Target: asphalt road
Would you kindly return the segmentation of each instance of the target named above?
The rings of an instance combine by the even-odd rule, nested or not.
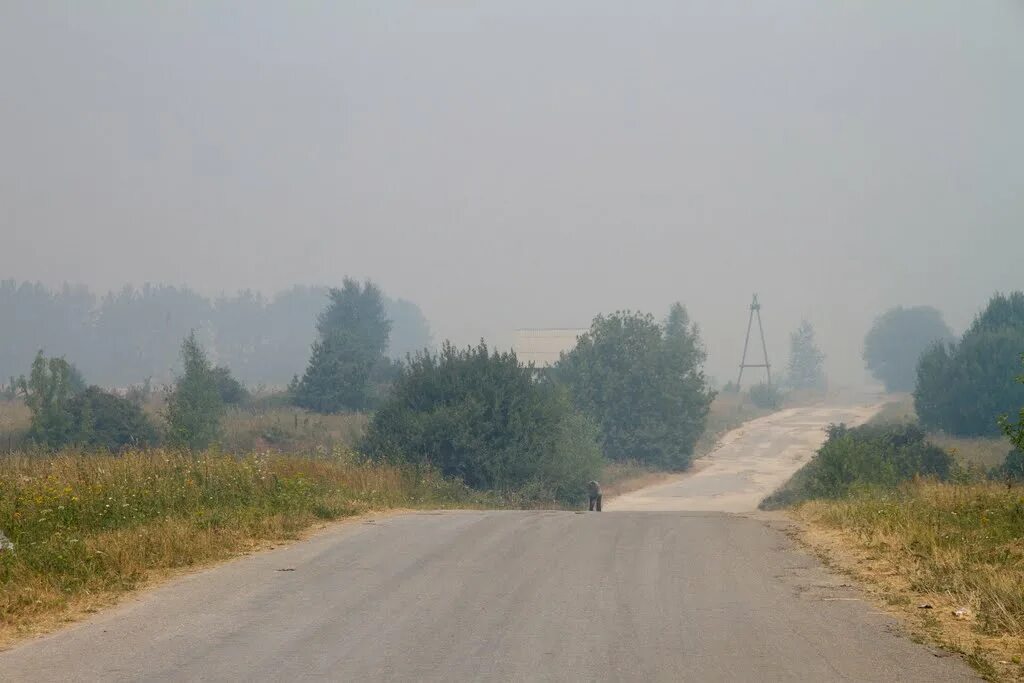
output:
[[[537,681],[956,681],[976,679],[958,659],[938,655],[897,634],[892,621],[863,602],[859,593],[792,546],[777,518],[709,512],[628,512],[461,511],[387,516],[336,526],[302,543],[249,557],[178,580],[75,627],[0,654],[0,681],[264,681],[326,680],[349,681]]]

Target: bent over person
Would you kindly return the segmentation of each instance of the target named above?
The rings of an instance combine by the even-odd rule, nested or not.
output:
[[[597,481],[590,481],[588,484],[589,506],[590,511],[596,511],[600,512],[602,509],[602,495],[600,485]]]

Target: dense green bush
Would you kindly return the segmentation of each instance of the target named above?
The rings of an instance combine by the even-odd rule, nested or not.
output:
[[[248,390],[232,374],[229,368],[224,366],[217,366],[212,369],[213,377],[222,402],[226,405],[236,405],[244,403],[248,401],[250,397]]]
[[[1024,450],[1015,449],[1008,453],[1002,465],[993,469],[990,473],[990,477],[993,479],[1015,482],[1024,482]]]
[[[781,404],[781,396],[776,386],[768,383],[759,383],[751,387],[749,392],[750,400],[756,407],[764,409],[777,409]]]
[[[624,311],[595,318],[589,331],[580,337],[576,347],[562,358],[555,369],[554,377],[568,388],[578,409],[592,418],[600,427],[604,454],[611,460],[631,460],[666,469],[681,469],[690,463],[695,443],[702,433],[714,392],[710,390],[702,368],[705,357],[696,325],[691,323],[684,308],[676,303],[663,326],[648,315]]]
[[[69,443],[93,449],[102,449],[114,452],[130,446],[147,446],[156,444],[158,437],[157,430],[147,418],[139,406],[131,401],[93,386],[72,398],[68,406],[72,424],[72,435]]]
[[[827,439],[814,458],[797,473],[785,486],[768,497],[761,505],[766,508],[776,508],[815,498],[840,498],[857,488],[872,487],[891,488],[902,482],[918,476],[929,476],[944,480],[949,478],[955,462],[946,451],[926,441],[925,432],[915,425],[869,425],[854,428],[838,425],[829,426]]]
[[[1014,380],[1019,370],[1019,358],[1024,346],[1024,294],[1016,292],[1009,296],[997,295],[956,345],[938,344],[921,356],[917,369],[917,383],[914,394],[916,411],[923,427],[966,436],[998,434],[997,416],[1015,412],[1024,402],[1024,386]]]
[[[389,397],[374,414],[361,450],[371,458],[429,464],[477,489],[522,490],[534,497],[577,501],[584,495],[586,482],[598,476],[602,463],[596,428],[583,417],[573,411],[570,400],[560,387],[534,378],[532,368],[521,367],[514,353],[490,352],[485,344],[459,350],[447,342],[439,353],[422,352],[414,356],[401,369]]]
[[[923,353],[937,343],[945,344],[953,341],[953,334],[944,321],[941,312],[930,306],[916,306],[907,308],[899,307],[892,308],[877,318],[865,338],[863,356],[867,368],[873,376],[885,385],[886,391],[895,392],[908,392],[913,390],[915,385],[917,363]]]

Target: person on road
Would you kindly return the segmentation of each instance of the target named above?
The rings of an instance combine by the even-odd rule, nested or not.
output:
[[[602,496],[600,484],[595,481],[588,482],[589,511],[595,511],[600,512],[602,509]]]

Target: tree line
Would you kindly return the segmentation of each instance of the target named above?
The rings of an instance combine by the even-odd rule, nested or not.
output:
[[[993,436],[999,434],[999,416],[1016,413],[1024,401],[1024,385],[1016,381],[1024,348],[1024,293],[1018,291],[1007,294],[995,294],[961,337],[956,338],[944,321],[940,312],[930,307],[893,308],[879,317],[865,338],[864,357],[867,368],[891,391],[913,392],[915,411],[923,427],[960,436]]]
[[[194,331],[217,365],[230,367],[237,378],[251,385],[285,386],[305,365],[311,345],[316,337],[315,320],[330,298],[328,287],[295,286],[269,297],[247,290],[228,296],[208,298],[188,288],[163,285],[127,286],[99,297],[86,287],[66,285],[52,290],[38,283],[0,281],[0,328],[4,331],[0,350],[0,384],[24,372],[41,348],[49,356],[66,358],[100,386],[125,387],[151,378],[157,383],[169,380],[177,363],[180,341]],[[382,296],[385,314],[391,323],[387,355],[397,358],[432,344],[430,326],[419,308],[413,302]]]
[[[521,364],[514,352],[493,350],[484,343],[462,349],[445,342],[439,350],[424,348],[397,362],[386,355],[392,328],[382,292],[372,283],[346,279],[342,286],[328,291],[326,307],[316,317],[317,337],[309,350],[304,372],[293,377],[286,398],[295,405],[316,412],[372,411],[372,418],[358,450],[367,459],[409,462],[434,468],[475,488],[511,491],[535,499],[576,499],[608,460],[630,460],[665,469],[681,469],[688,466],[714,396],[703,370],[705,354],[698,330],[681,304],[674,305],[663,320],[630,310],[596,317],[577,345],[550,370]],[[135,396],[123,396],[86,385],[76,367],[63,358],[37,355],[28,376],[17,380],[16,387],[32,411],[31,442],[50,449],[67,445],[112,450],[161,442],[196,451],[216,443],[224,407],[244,391],[227,367],[214,365],[198,334],[189,333],[179,347],[181,370],[167,390],[159,426],[152,424]]]

